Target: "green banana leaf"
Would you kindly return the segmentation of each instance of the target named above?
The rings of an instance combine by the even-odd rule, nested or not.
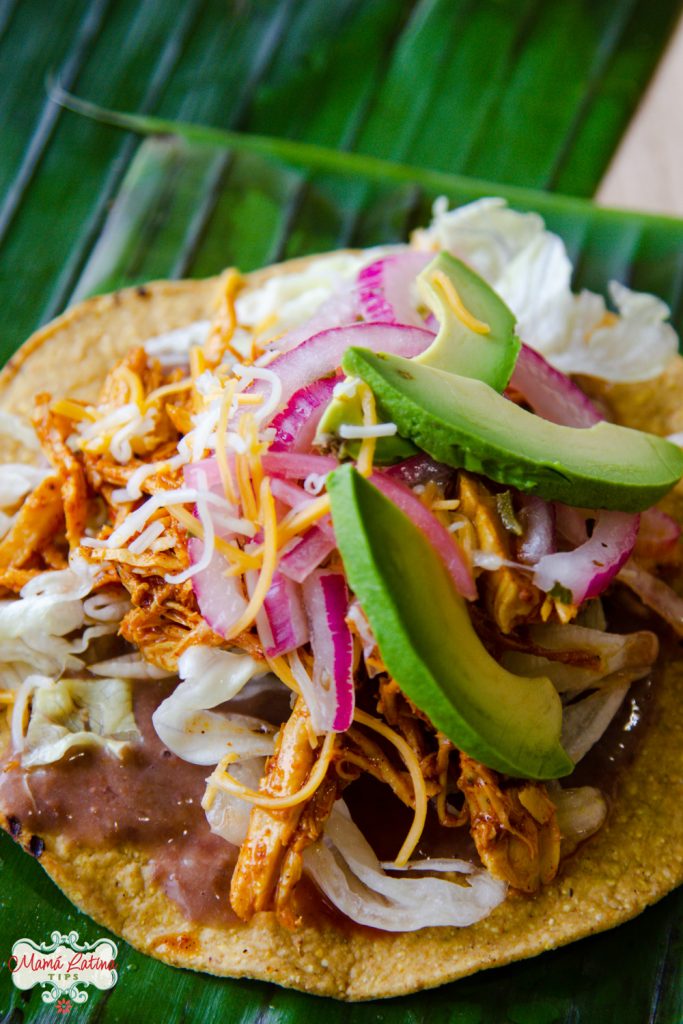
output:
[[[310,141],[431,168],[580,195],[592,194],[654,67],[680,8],[679,0],[567,0],[549,5],[539,0],[267,0],[185,0],[180,6],[161,0],[8,0],[0,5],[0,66],[4,69],[0,103],[0,121],[4,126],[0,158],[0,356],[6,358],[33,329],[65,307],[99,238],[101,228],[136,149],[135,140],[93,122],[68,116],[46,98],[42,82],[47,74],[103,105]],[[305,181],[293,183],[281,236],[269,236],[275,256],[303,245],[328,204],[311,200]],[[373,218],[358,213],[360,190],[346,189],[343,203],[336,189],[332,205],[343,210],[343,230],[317,235],[321,245],[361,236],[367,224],[385,227],[373,201]],[[230,172],[218,164],[213,177]]]
[[[538,209],[565,238],[578,268],[576,282],[602,291],[609,276],[655,292],[671,303],[675,324],[683,328],[683,224],[672,220],[598,210],[577,200],[529,189],[552,189],[577,196],[591,195],[649,78],[680,7],[678,0],[566,0],[552,5],[533,0],[186,0],[180,6],[160,0],[8,0],[0,5],[0,118],[5,125],[0,156],[0,358],[6,358],[31,330],[80,296],[155,277],[210,274],[232,262],[247,270],[274,260],[332,247],[398,240],[427,217],[432,198],[443,193],[456,203],[491,193],[506,195],[519,208]],[[628,925],[543,957],[400,1000],[349,1007],[256,983],[220,980],[168,968],[119,943],[119,983],[108,993],[95,992],[70,1014],[79,1021],[180,1022],[221,1020],[246,1024],[300,1024],[319,1013],[332,1024],[502,1024],[680,1023],[683,1019],[682,896],[676,893]],[[4,835],[0,836],[0,1023],[61,1020],[36,990],[22,995],[12,984],[6,963],[13,940],[24,935],[42,941],[56,928],[92,941],[106,932],[75,910],[39,868]],[[250,132],[247,138],[205,134],[138,140],[107,125],[66,112],[46,97],[42,82],[49,72],[65,88],[96,99],[100,105]],[[291,141],[324,147],[320,150],[287,149]]]

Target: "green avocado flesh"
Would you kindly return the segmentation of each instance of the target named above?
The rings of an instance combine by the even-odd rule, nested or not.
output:
[[[383,417],[396,423],[399,432],[440,462],[484,475],[490,479],[542,497],[580,507],[640,512],[655,504],[683,476],[683,451],[663,438],[605,422],[581,429],[558,425],[527,412],[480,381],[424,366],[397,356],[379,355],[354,347],[344,355],[343,370],[363,379],[372,390]]]
[[[416,279],[420,294],[439,322],[439,332],[431,345],[412,362],[483,380],[497,390],[503,391],[511,376],[520,348],[520,342],[514,333],[515,318],[508,308],[484,280],[459,260],[447,253],[441,252]],[[338,437],[342,425],[360,425],[364,422],[360,396],[334,398],[321,419],[316,434],[316,444],[326,445]],[[437,272],[443,273],[453,285],[466,309],[491,328],[489,334],[479,334],[469,328],[457,317],[434,278]],[[376,446],[375,461],[379,464],[389,464],[417,453],[409,441],[398,435],[392,438],[379,438]],[[359,441],[344,441],[339,446],[340,454],[357,457]]]
[[[516,319],[504,302],[482,278],[459,260],[443,251],[418,275],[417,282],[421,296],[434,314],[440,326],[435,342],[411,362],[484,381],[497,391],[503,391],[510,379],[520,350],[520,341],[515,334]],[[447,301],[436,277],[441,272],[452,284],[466,309],[476,318],[489,326],[489,333],[480,334],[468,327],[456,314]]]
[[[493,769],[515,776],[534,779],[557,778],[569,774],[574,766],[560,744],[562,713],[560,698],[548,678],[530,679],[510,674],[488,654],[474,630],[464,601],[456,592],[439,556],[413,522],[348,464],[328,476],[333,522],[348,581],[371,625],[387,670],[403,691],[457,747]]]

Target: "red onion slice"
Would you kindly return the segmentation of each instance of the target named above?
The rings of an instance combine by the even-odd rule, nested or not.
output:
[[[535,566],[534,581],[542,590],[549,591],[557,584],[571,593],[573,603],[578,604],[601,593],[620,570],[632,551],[637,537],[639,517],[619,512],[598,511],[592,536],[586,541],[584,527],[575,517],[583,515],[575,510],[567,509],[558,511],[558,526],[565,526],[579,545],[573,551],[543,555]],[[565,375],[553,367],[535,350],[523,344],[511,380],[511,385],[523,395],[536,413],[549,421],[577,428],[588,428],[604,418],[587,396]]]
[[[410,250],[384,256],[362,269],[358,276],[358,298],[360,310],[366,321],[393,323],[406,325],[423,326],[424,321],[415,308],[411,299],[411,287],[417,276],[434,257],[433,253]]]
[[[302,583],[328,556],[336,548],[333,531],[331,536],[316,527],[312,527],[303,536],[294,547],[284,554],[280,559],[279,568],[283,574],[298,583]]]
[[[293,349],[314,335],[329,329],[357,322],[360,316],[360,310],[356,280],[344,284],[322,303],[307,322],[289,331],[282,337],[268,345],[268,349],[283,354]]]
[[[549,593],[557,583],[571,593],[573,603],[578,604],[601,593],[616,575],[627,560],[634,546],[638,529],[639,517],[620,512],[602,511],[598,514],[591,538],[572,551],[545,555],[535,566],[533,581],[543,590]]]
[[[345,620],[349,603],[349,594],[343,573],[319,570],[312,573],[303,584],[304,601],[309,622],[311,642],[314,657],[313,688],[310,695],[303,694],[307,701],[314,729],[319,732],[343,732],[349,728],[353,720],[355,701],[353,674],[353,639]]]
[[[191,577],[192,587],[202,616],[211,628],[220,636],[227,637],[233,625],[243,613],[247,605],[239,578],[225,576],[229,564],[215,546],[209,564]],[[188,487],[199,488],[205,486],[214,494],[224,494],[217,463],[214,457],[187,464],[183,470],[184,481]],[[202,560],[204,553],[204,541],[191,536],[188,541],[188,553],[191,565],[196,565]],[[227,541],[234,541],[234,535],[221,526],[220,517],[210,509],[215,535]]]
[[[202,616],[214,632],[223,637],[227,637],[232,627],[246,609],[246,603],[239,581],[236,577],[226,577],[225,573],[228,567],[226,561],[215,548],[209,565],[191,577],[192,587]],[[204,554],[204,542],[197,538],[190,538],[188,542],[188,553],[192,564],[199,562]]]
[[[570,378],[550,365],[538,352],[523,343],[509,384],[522,394],[537,415],[557,424],[575,427],[590,427],[604,418],[592,402]]]
[[[273,478],[271,484],[271,490],[273,497],[288,507],[294,510],[299,510],[310,504],[315,499],[301,487],[294,483],[286,479],[278,478]]]
[[[309,628],[303,604],[301,589],[298,584],[279,572],[276,572],[256,621],[258,634],[267,656],[274,657],[297,649],[309,640]]]
[[[310,450],[318,425],[327,406],[332,399],[332,394],[339,377],[329,377],[316,381],[296,391],[282,411],[276,415],[270,424],[275,430],[275,438],[270,447],[270,452],[302,452]]]
[[[361,346],[375,352],[394,354],[410,358],[423,352],[434,341],[434,333],[420,327],[399,325],[391,323],[371,323],[361,322],[347,326],[328,329],[314,335],[294,348],[279,356],[268,364],[267,369],[278,375],[282,386],[280,407],[285,406],[296,392],[323,378],[333,375],[340,366],[345,352],[352,346]],[[272,387],[267,381],[255,380],[248,388],[249,393],[268,395]]]
[[[457,542],[436,517],[420,500],[415,494],[401,483],[383,473],[375,473],[370,477],[371,481],[381,492],[407,515],[421,531],[441,558],[450,575],[457,592],[469,600],[475,600],[478,595],[471,570]]]
[[[335,469],[340,465],[334,457],[294,452],[269,452],[262,456],[262,465],[265,472],[272,476],[297,480],[301,480],[312,474],[323,476]]]
[[[217,460],[213,457],[208,457],[199,461],[186,464],[183,468],[183,476],[185,484],[189,487],[198,489],[204,480],[212,493],[223,495],[222,484]]]

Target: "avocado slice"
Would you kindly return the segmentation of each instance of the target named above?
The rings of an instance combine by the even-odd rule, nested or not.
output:
[[[504,302],[482,278],[461,261],[442,251],[418,276],[417,285],[422,297],[439,322],[439,331],[433,343],[411,362],[482,380],[501,392],[507,386],[515,365],[521,344],[515,333],[515,317]],[[338,436],[341,425],[362,425],[363,417],[360,399],[355,395],[335,398],[324,413],[316,433],[316,444],[325,445]],[[405,438],[398,437],[378,439],[375,456],[377,464],[386,464],[410,457],[416,451]],[[341,453],[356,457],[359,443],[347,441],[341,445]],[[459,316],[453,304],[454,298],[461,311]],[[479,324],[476,330],[467,323]]]
[[[348,581],[371,625],[386,667],[403,691],[457,747],[492,768],[514,776],[536,779],[558,778],[573,771],[573,764],[560,744],[562,713],[560,697],[548,678],[526,678],[509,673],[489,655],[473,629],[465,602],[456,592],[440,558],[411,520],[348,463],[327,478],[335,532]]]
[[[510,380],[521,346],[520,340],[515,333],[516,320],[507,305],[481,277],[460,260],[442,251],[418,276],[417,285],[422,298],[435,315],[440,325],[436,339],[425,351],[411,361],[419,364],[481,380],[502,393]]]
[[[665,439],[603,421],[589,428],[573,428],[555,424],[522,409],[480,381],[416,364],[415,361],[352,348],[344,355],[343,370],[363,379],[371,388],[383,415],[397,424],[398,430],[438,461],[484,475],[493,480],[539,496],[581,507],[640,512],[655,504],[683,476],[683,451]]]
[[[332,400],[324,414],[316,431],[315,444],[326,447],[333,447],[340,457],[350,457],[357,460],[360,449],[361,441],[357,440],[341,439],[340,428],[345,425],[362,426],[364,421],[362,405],[360,399],[356,394],[349,397],[343,396]],[[419,451],[410,440],[397,435],[377,438],[373,463],[380,465],[390,465],[416,455]]]

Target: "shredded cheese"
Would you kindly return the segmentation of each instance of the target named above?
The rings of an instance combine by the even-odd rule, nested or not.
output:
[[[234,396],[235,386],[234,382],[230,382],[225,389],[221,398],[220,412],[216,432],[216,443],[215,452],[223,489],[226,497],[233,505],[237,505],[237,496],[228,461],[226,442],[227,427]]]
[[[353,720],[373,730],[381,735],[396,747],[409,772],[413,784],[415,809],[414,819],[410,830],[394,862],[397,867],[404,867],[409,860],[422,835],[425,825],[428,802],[425,784],[416,755],[404,739],[392,729],[374,717],[356,708]]]
[[[376,433],[367,433],[368,429],[376,428],[377,420],[374,396],[370,388],[363,384],[361,388],[361,401],[363,413],[363,428],[355,428],[365,430],[356,464],[356,468],[362,476],[369,477],[373,469],[373,463],[376,445]]]
[[[120,365],[117,370],[118,376],[123,378],[128,388],[130,401],[136,404],[141,413],[144,412],[145,397],[142,382],[139,376],[131,369],[124,365]]]
[[[286,543],[307,529],[330,512],[331,507],[329,495],[325,494],[313,500],[302,509],[298,511],[292,510],[281,522],[278,527],[277,540],[278,548],[282,548]]]
[[[443,271],[436,271],[433,275],[433,281],[439,285],[449,306],[457,317],[464,325],[475,333],[482,335],[486,335],[491,333],[490,325],[478,319],[466,308],[453,284]]]
[[[166,524],[162,521],[156,520],[148,525],[134,540],[129,543],[128,550],[134,554],[140,554],[146,551],[149,546],[164,532]]]
[[[51,410],[54,414],[63,416],[74,421],[84,421],[95,422],[97,418],[96,413],[89,408],[83,406],[77,402],[69,399],[62,399],[51,405]]]
[[[284,685],[298,695],[300,694],[300,689],[298,685],[291,669],[284,658],[280,656],[270,658],[266,655],[266,661],[270,669]]]
[[[228,766],[236,760],[234,753],[226,756],[217,766],[210,778],[202,807],[210,809],[215,793],[208,791],[213,787],[245,800],[258,807],[270,810],[283,810],[297,805],[311,798],[324,780],[333,756],[336,738],[336,733],[328,733],[325,737],[317,760],[305,784],[293,794],[282,796],[271,796],[244,786],[228,772]]]
[[[240,567],[240,571],[245,571],[249,569],[258,569],[261,563],[259,558],[242,550],[219,537],[214,537],[215,548],[230,561]],[[182,506],[170,505],[167,509],[175,519],[192,535],[204,541],[204,530],[198,519]]]
[[[270,488],[270,481],[267,476],[261,484],[260,493],[260,505],[264,536],[263,551],[263,559],[258,581],[246,609],[228,632],[224,639],[229,640],[237,636],[252,624],[261,608],[272,582],[277,563],[277,545],[278,537],[275,504]]]
[[[162,385],[147,396],[144,402],[144,412],[157,402],[170,395],[181,393],[188,390],[193,387],[194,383],[192,380],[183,380],[178,382]]]
[[[348,424],[342,424],[339,429],[339,436],[345,440],[355,440],[376,439],[382,437],[396,436],[397,431],[397,426],[393,423],[377,424],[373,426],[363,426]]]

